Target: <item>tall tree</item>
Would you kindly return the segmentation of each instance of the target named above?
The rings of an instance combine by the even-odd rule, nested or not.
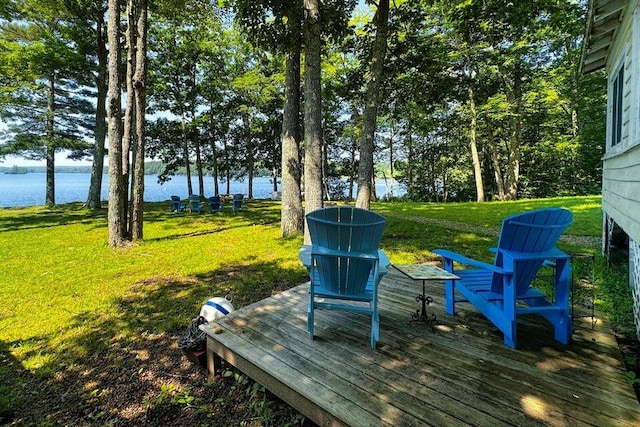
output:
[[[147,63],[147,39],[148,25],[147,0],[139,0],[136,27],[137,34],[136,41],[136,47],[135,70],[133,76],[133,86],[135,105],[135,142],[133,152],[133,181],[131,199],[131,213],[130,230],[131,236],[134,240],[143,238],[144,186],[145,143],[146,135],[145,130]]]
[[[283,52],[285,56],[285,91],[281,138],[282,142],[281,155],[282,192],[281,229],[282,237],[303,232],[303,216],[301,186],[302,168],[300,146],[301,137],[300,132],[300,54],[302,47],[302,2],[298,0],[270,1],[240,0],[235,2],[238,20],[252,42],[261,48],[276,52]],[[267,19],[272,16],[276,19]]]
[[[13,2],[11,9],[16,20],[0,23],[0,37],[3,41],[0,53],[4,65],[2,99],[0,113],[9,126],[8,132],[2,137],[3,152],[17,154],[29,158],[46,160],[46,204],[55,204],[55,153],[63,149],[81,149],[87,146],[83,138],[91,136],[91,126],[86,117],[93,112],[92,104],[85,98],[88,94],[84,85],[89,81],[90,68],[78,46],[70,37],[69,13],[60,1],[52,0],[38,3],[24,2]]]
[[[301,172],[300,149],[300,79],[301,19],[299,2],[295,1],[288,20],[288,28],[291,35],[291,42],[285,54],[285,95],[282,128],[282,144],[281,163],[282,187],[281,235],[285,237],[303,232],[303,226],[304,220],[301,199]]]
[[[122,178],[122,154],[123,150],[122,143],[122,130],[121,91],[120,87],[121,79],[120,65],[121,61],[120,6],[120,0],[108,0],[108,30],[109,59],[108,63],[109,77],[107,104],[108,128],[109,150],[109,190],[108,213],[109,246],[114,247],[121,246],[127,238],[126,233],[126,187]]]
[[[363,120],[363,129],[360,146],[360,158],[358,178],[358,193],[355,205],[361,208],[369,209],[372,197],[375,193],[373,156],[378,107],[380,98],[381,81],[384,75],[384,64],[387,48],[387,34],[389,10],[389,0],[379,0],[374,20],[376,34],[372,51],[370,77],[367,83],[366,96]]]
[[[305,210],[308,213],[323,207],[322,178],[322,139],[321,76],[321,35],[320,0],[304,0],[304,68],[304,137],[305,151],[304,174]],[[306,245],[311,243],[309,232],[305,226],[304,240]]]

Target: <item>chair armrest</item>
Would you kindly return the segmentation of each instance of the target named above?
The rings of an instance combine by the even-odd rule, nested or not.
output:
[[[314,246],[310,245],[304,245],[300,248],[298,256],[304,266],[308,268],[312,266],[312,253],[317,253],[313,251]],[[382,274],[386,274],[390,265],[390,261],[388,257],[384,251],[378,249],[377,256],[379,260],[379,272]],[[360,258],[371,259],[375,259],[374,255],[370,253],[366,253],[366,256]]]
[[[311,245],[303,245],[300,249],[298,255],[299,258],[305,267],[311,267],[312,263],[311,262]]]
[[[389,259],[385,252],[381,250],[378,250],[379,264],[378,268],[380,274],[386,274],[388,271],[388,269],[391,264]]]
[[[312,245],[311,254],[314,255],[330,256],[337,257],[347,257],[360,259],[379,260],[378,250],[367,252],[361,252],[342,250],[338,250],[327,248],[323,246],[316,245]]]
[[[555,247],[547,251],[541,252],[527,252],[525,253],[503,249],[498,249],[498,251],[508,256],[517,261],[522,260],[534,260],[541,259],[545,260],[562,259],[569,259],[570,255],[564,252],[559,249]]]
[[[480,261],[472,259],[448,250],[440,249],[433,249],[432,252],[441,256],[446,259],[449,259],[464,265],[475,267],[488,270],[494,272],[502,274],[510,274],[512,273],[494,265]]]

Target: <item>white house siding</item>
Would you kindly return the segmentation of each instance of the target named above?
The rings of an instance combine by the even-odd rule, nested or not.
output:
[[[640,243],[640,146],[637,145],[622,155],[615,156],[604,160],[603,169],[603,184],[602,207],[608,216],[612,217],[618,226],[625,230],[627,234],[636,241]]]
[[[640,341],[640,8],[637,1],[632,1],[620,27],[607,63],[608,85],[607,151],[603,159],[602,207],[605,214],[605,224],[613,221],[629,235],[629,277],[634,297],[634,315],[638,337]],[[613,83],[621,66],[624,66],[624,82],[622,102],[622,136],[620,144],[611,145],[613,120],[612,114],[614,97],[612,93]],[[610,227],[606,226],[604,232],[606,233]]]

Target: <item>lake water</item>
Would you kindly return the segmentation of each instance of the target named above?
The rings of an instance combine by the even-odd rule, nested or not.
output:
[[[45,201],[46,177],[45,173],[11,174],[0,174],[0,207],[10,207],[44,205]],[[86,201],[90,182],[90,174],[76,173],[55,173],[55,200],[57,204]],[[184,199],[188,197],[186,176],[176,176],[170,181],[163,184],[158,184],[156,175],[146,175],[144,200],[153,202],[169,200],[171,195],[177,195]],[[273,190],[273,185],[270,178],[266,177],[254,178],[253,187],[253,196],[257,199],[269,199]],[[237,193],[248,194],[248,181],[232,181],[230,186],[231,194]],[[214,194],[214,183],[212,177],[205,177],[205,195],[210,196]],[[377,197],[384,197],[387,192],[384,180],[380,180],[376,182]],[[108,200],[108,176],[103,174],[103,179],[101,199]],[[394,183],[394,194],[399,195],[403,193],[398,184]],[[197,178],[192,178],[193,190],[198,192],[198,183]],[[226,193],[226,183],[219,183],[219,189],[221,193]]]

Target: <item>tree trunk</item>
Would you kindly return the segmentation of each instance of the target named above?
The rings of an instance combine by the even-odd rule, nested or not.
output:
[[[198,175],[198,179],[199,195],[204,196],[205,192],[204,183],[204,175],[202,158],[201,151],[201,145],[200,140],[197,134],[193,137],[195,138],[196,163],[196,167]]]
[[[201,143],[197,127],[194,133],[194,143],[196,159],[195,160],[195,164],[198,176],[198,180],[199,196],[205,196],[204,179],[204,175],[202,157],[201,150]],[[195,65],[191,71],[191,81],[192,87],[196,88],[196,67]],[[191,113],[191,117],[194,118],[196,117],[196,105],[192,103]]]
[[[226,194],[229,195],[230,193],[230,182],[231,178],[230,163],[229,146],[228,141],[225,137],[224,142],[224,149],[225,163],[226,171],[225,169],[226,179]]]
[[[249,118],[247,115],[243,115],[242,119],[244,124],[246,143],[246,154],[248,181],[248,198],[253,198],[253,182],[255,162],[253,140],[251,133],[251,126]]]
[[[493,165],[495,182],[498,195],[498,200],[505,201],[505,192],[504,183],[499,157],[499,153],[497,145],[493,134],[490,129],[488,132],[488,141],[490,149],[492,165]]]
[[[299,119],[300,107],[300,40],[299,36],[300,24],[299,16],[294,13],[289,21],[295,38],[292,49],[286,54],[285,73],[285,95],[283,111],[281,163],[282,188],[281,233],[282,238],[304,232],[304,215],[302,205],[301,187],[300,140],[300,123]]]
[[[120,15],[119,0],[108,0],[108,43],[110,48],[108,65],[109,71],[109,83],[107,107],[107,112],[109,120],[109,191],[108,214],[109,246],[114,247],[120,246],[124,241],[122,222],[123,195],[125,194],[122,183],[122,144],[120,74],[119,67],[121,58],[120,47]]]
[[[506,176],[506,182],[505,195],[508,200],[516,200],[518,196],[518,187],[520,167],[521,134],[522,118],[522,100],[521,71],[521,64],[517,64],[515,68],[513,77],[514,81],[513,86],[513,115],[511,119],[511,133],[508,157],[508,164]]]
[[[320,5],[319,0],[304,0],[304,10],[305,14],[304,27],[305,62],[304,85],[304,132],[305,154],[304,168],[305,180],[305,208],[308,213],[323,207],[322,192],[322,169],[321,90],[321,38]],[[304,238],[304,244],[311,244],[308,227],[305,227]]]
[[[130,181],[130,163],[131,141],[135,139],[135,121],[136,111],[135,96],[133,84],[136,61],[135,47],[137,42],[136,21],[139,13],[137,0],[127,0],[127,21],[126,44],[127,55],[126,66],[126,95],[124,121],[124,125],[122,139],[122,176],[123,186],[125,190],[123,212],[123,224],[128,225],[124,235],[131,236],[131,217],[130,210],[132,207],[129,203],[129,186],[134,184]]]
[[[482,170],[477,147],[477,114],[473,89],[471,85],[468,87],[469,103],[471,117],[470,132],[470,146],[475,179],[477,198],[477,202],[485,202],[484,186],[483,183]]]
[[[374,18],[376,29],[376,34],[373,47],[371,63],[371,77],[367,85],[365,107],[363,117],[363,130],[360,148],[360,161],[358,173],[358,192],[356,202],[357,207],[369,209],[372,197],[375,197],[374,172],[373,156],[374,148],[374,142],[377,120],[377,112],[379,101],[379,93],[383,76],[384,61],[387,48],[387,33],[389,9],[389,0],[379,0],[376,14]]]
[[[219,167],[218,162],[217,149],[214,135],[216,135],[215,128],[214,116],[213,111],[213,105],[211,105],[210,124],[210,134],[213,138],[211,140],[212,163],[213,165],[212,169],[214,184],[214,195],[217,196],[219,195],[219,186],[218,182],[219,180]]]
[[[55,78],[52,74],[49,79],[47,109],[47,117],[46,132],[47,136],[46,153],[46,205],[55,205],[55,134],[54,130],[55,106]]]
[[[97,209],[101,207],[101,195],[102,181],[104,170],[105,143],[107,130],[106,122],[107,72],[107,63],[108,59],[104,29],[104,13],[99,13],[98,18],[96,32],[97,53],[98,67],[96,80],[97,94],[95,140],[93,150],[93,158],[90,182],[90,187],[86,204],[89,209]]]
[[[407,135],[407,193],[411,201],[415,196],[414,168],[414,151],[412,135],[412,125],[410,121],[407,126],[408,130]]]
[[[136,66],[133,83],[134,95],[136,106],[135,123],[136,127],[134,152],[133,173],[131,221],[131,235],[133,240],[143,239],[144,189],[145,132],[146,90],[147,60],[146,56],[147,50],[147,0],[139,0],[139,5],[137,24],[136,55],[135,62]]]
[[[191,171],[189,155],[189,147],[187,134],[186,127],[186,120],[184,112],[181,112],[181,127],[182,135],[183,155],[186,172],[187,183],[188,195],[192,195],[193,191],[191,179]]]
[[[357,145],[355,141],[353,141],[350,146],[350,152],[349,150],[350,157],[350,161],[351,169],[349,175],[349,183],[348,198],[351,202],[354,198],[355,176],[354,172],[357,168],[357,161],[356,157],[357,149]]]

